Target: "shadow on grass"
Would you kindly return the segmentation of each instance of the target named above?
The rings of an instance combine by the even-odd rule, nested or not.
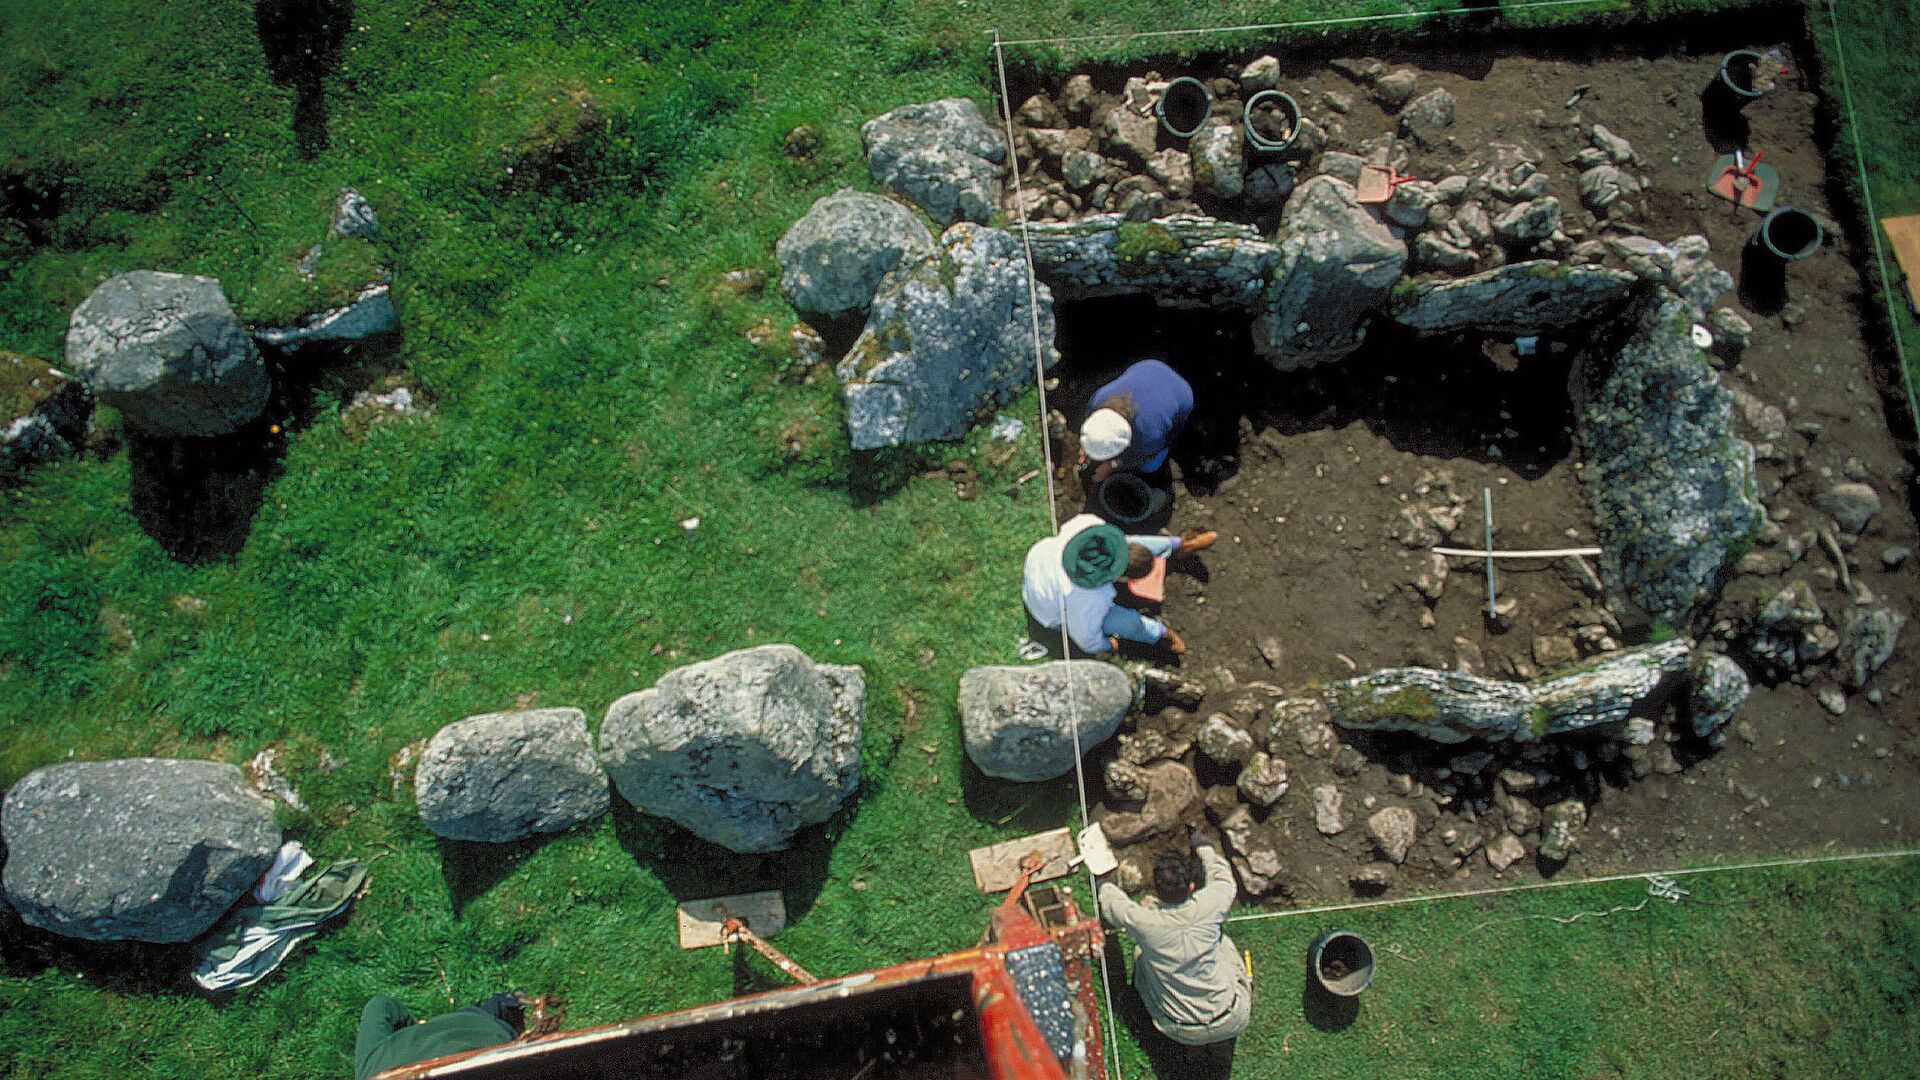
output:
[[[858,800],[853,800],[825,824],[801,830],[788,850],[764,854],[739,854],[702,839],[671,821],[642,814],[616,793],[610,812],[618,843],[642,866],[655,875],[675,898],[682,901],[777,889],[782,892],[789,923],[806,915],[824,886],[835,841],[849,826]]]
[[[985,774],[968,758],[962,765],[961,785],[966,809],[977,820],[1027,833],[1043,832],[1070,824],[1076,803],[1075,787],[1072,774],[1043,782],[1018,782],[999,779]]]
[[[557,832],[504,843],[465,841],[436,837],[443,879],[447,887],[454,916],[459,918],[469,903],[515,872],[523,861],[546,844],[567,833]]]
[[[1205,1046],[1189,1046],[1174,1042],[1155,1028],[1142,999],[1129,979],[1114,989],[1114,1006],[1120,1020],[1147,1058],[1153,1075],[1161,1080],[1227,1080],[1231,1075],[1236,1039]],[[1117,934],[1106,938],[1107,967],[1117,981],[1131,968]],[[1108,1054],[1118,1054],[1118,1047],[1111,1047]]]
[[[79,975],[92,987],[123,995],[199,995],[187,975],[193,961],[191,944],[156,944],[128,941],[93,942],[64,937],[27,925],[13,909],[0,905],[0,972],[11,978],[26,978],[52,969]]]
[[[253,8],[257,33],[272,81],[295,92],[292,127],[299,153],[308,159],[316,156],[330,145],[324,82],[339,63],[345,38],[352,23],[354,6],[351,0],[258,0]]]

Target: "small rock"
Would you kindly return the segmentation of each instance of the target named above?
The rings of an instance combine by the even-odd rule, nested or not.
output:
[[[1069,119],[1085,120],[1091,108],[1094,94],[1091,78],[1085,74],[1078,74],[1069,78],[1063,86],[1060,95],[1060,107]]]
[[[1117,800],[1123,802],[1144,802],[1148,794],[1148,775],[1144,768],[1121,759],[1115,759],[1107,764],[1104,773],[1107,790]]]
[[[1370,816],[1367,823],[1369,832],[1377,851],[1386,859],[1396,865],[1404,862],[1407,854],[1418,833],[1418,819],[1413,811],[1404,807],[1390,807],[1381,810]]]
[[[1264,752],[1255,752],[1238,777],[1237,787],[1241,794],[1258,805],[1269,807],[1283,797],[1288,789],[1287,763]]]
[[[1570,858],[1577,846],[1581,830],[1585,827],[1588,816],[1587,806],[1578,799],[1567,799],[1545,808],[1544,832],[1539,851],[1541,858],[1556,862],[1563,862]]]
[[[379,230],[377,215],[372,205],[365,197],[350,189],[342,188],[339,194],[330,231],[337,236],[371,240],[377,237]]]
[[[1580,654],[1572,638],[1562,635],[1541,635],[1534,638],[1532,652],[1535,661],[1543,671],[1551,671],[1577,662]]]
[[[1844,531],[1858,535],[1880,510],[1880,500],[1876,491],[1866,483],[1848,482],[1834,485],[1816,497],[1815,504],[1830,514]]]
[[[1453,123],[1456,105],[1453,97],[1446,89],[1435,89],[1412,101],[1401,114],[1399,124],[1401,133],[1410,137],[1423,146],[1435,146],[1443,141],[1446,129]]]
[[[1376,895],[1388,889],[1394,882],[1396,871],[1394,864],[1386,862],[1373,862],[1356,870],[1349,879],[1351,887],[1364,894]]]
[[[1262,90],[1274,89],[1278,82],[1280,67],[1278,59],[1270,55],[1263,55],[1246,65],[1239,74],[1240,89],[1249,95]]]
[[[1594,146],[1607,154],[1610,160],[1616,164],[1628,164],[1634,160],[1634,150],[1627,140],[1611,132],[1605,125],[1595,124],[1591,131],[1591,140]]]
[[[1510,833],[1504,833],[1488,844],[1484,849],[1485,857],[1490,867],[1497,872],[1502,871],[1515,862],[1525,857],[1526,851],[1525,846],[1519,838]]]
[[[1750,322],[1730,308],[1722,307],[1715,310],[1710,317],[1709,327],[1716,341],[1735,351],[1743,350],[1749,347],[1753,328]]]
[[[1492,220],[1493,234],[1504,240],[1515,242],[1537,242],[1551,236],[1561,227],[1561,208],[1558,200],[1550,195],[1511,207]]]
[[[1691,679],[1687,700],[1687,710],[1693,734],[1718,746],[1725,741],[1722,730],[1744,703],[1750,691],[1750,682],[1743,668],[1723,654],[1696,652],[1689,660]]]
[[[1341,813],[1342,805],[1342,796],[1337,786],[1330,784],[1323,784],[1315,787],[1312,794],[1315,827],[1321,834],[1329,836],[1337,835],[1345,829]]]
[[[1253,737],[1230,717],[1220,712],[1210,716],[1198,735],[1198,743],[1203,753],[1215,763],[1226,767],[1243,766],[1252,758],[1255,748]]]
[[[1854,690],[1861,689],[1872,675],[1885,665],[1892,656],[1898,637],[1907,620],[1905,615],[1889,607],[1856,609],[1847,622],[1840,653],[1846,665],[1847,685]]]
[[[1884,566],[1890,570],[1897,569],[1904,564],[1911,555],[1911,548],[1904,546],[1889,546],[1882,551],[1881,560]]]
[[[1372,95],[1388,113],[1398,111],[1412,99],[1417,89],[1417,74],[1412,68],[1402,67],[1381,75],[1372,83]]]
[[[1816,698],[1821,706],[1832,715],[1837,716],[1844,714],[1847,708],[1847,699],[1845,693],[1834,687],[1824,687],[1816,691]]]

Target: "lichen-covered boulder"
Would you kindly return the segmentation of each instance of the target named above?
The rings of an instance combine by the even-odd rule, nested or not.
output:
[[[1583,662],[1570,669],[1547,675],[1531,683],[1530,727],[1537,735],[1548,736],[1627,722],[1631,708],[1657,690],[1667,677],[1684,669],[1693,646],[1689,639],[1677,638],[1670,641],[1612,652]]]
[[[1384,308],[1409,254],[1405,243],[1358,202],[1354,186],[1336,176],[1320,175],[1301,183],[1288,203],[1278,235],[1280,258],[1264,298],[1265,311],[1254,321],[1255,348],[1279,370],[1290,370],[1339,360],[1361,347],[1367,323]]]
[[[984,222],[990,218],[996,205],[996,182],[1006,172],[1007,148],[1003,136],[986,122],[975,102],[964,98],[953,98],[903,106],[863,124],[861,132],[870,171],[875,181],[901,193],[944,226],[960,221]]]
[[[311,314],[289,327],[263,328],[255,332],[256,339],[262,343],[290,351],[303,345],[330,342],[357,342],[391,333],[398,328],[398,314],[392,301],[390,285],[375,281],[362,289],[348,305]]]
[[[883,196],[843,189],[817,201],[779,240],[775,249],[782,294],[796,310],[811,315],[836,316],[866,309],[885,274],[904,262],[911,264],[935,253],[934,239],[919,219],[904,206]]]
[[[734,652],[668,672],[654,687],[622,697],[610,707],[600,731],[600,760],[620,793],[641,812],[671,819],[701,838],[741,853],[763,853],[787,849],[798,830],[827,821],[858,788],[866,683],[859,667],[816,664],[793,645],[773,644]]]
[[[607,780],[594,753],[582,710],[571,708],[548,708],[478,715],[447,725],[436,733],[421,756],[416,770],[415,795],[422,822],[435,834],[456,840],[502,842],[567,829],[604,815],[609,803]]]
[[[1577,428],[1586,466],[1583,477],[1605,553],[1602,563],[1611,583],[1649,615],[1685,629],[1710,602],[1737,553],[1745,551],[1765,518],[1755,487],[1753,447],[1734,434],[1732,401],[1705,357],[1691,340],[1692,312],[1685,303],[1663,292],[1664,300],[1642,314],[1637,329],[1615,355],[1585,354],[1577,362],[1574,383]]]
[[[1043,283],[1031,286],[1021,243],[1005,232],[965,223],[947,229],[938,254],[887,273],[874,297],[865,329],[835,370],[843,385],[851,447],[857,450],[961,438],[980,414],[1004,403],[1035,380],[1033,322],[1037,316],[1045,366],[1056,360],[1051,293]]]
[[[1744,703],[1750,693],[1750,681],[1743,668],[1725,654],[1697,652],[1689,663],[1690,683],[1687,701],[1687,714],[1693,734],[1717,746],[1724,742],[1723,730]]]
[[[1128,222],[1119,214],[1102,214],[1070,222],[1034,225],[1028,231],[1036,271],[1058,300],[1067,301],[1102,296],[1146,293],[1163,306],[1254,308],[1259,302],[1269,273],[1281,258],[1279,248],[1262,240],[1253,227],[1190,214],[1177,214],[1145,222]]]
[[[16,474],[24,468],[68,455],[84,441],[93,403],[83,385],[37,359],[0,350],[0,480]]]
[[[206,761],[145,758],[56,764],[30,772],[9,791],[0,810],[0,832],[8,852],[3,878],[8,901],[28,924],[65,936],[93,940],[134,940],[160,943],[185,942],[201,935],[244,895],[271,862],[282,840],[271,802],[251,789],[238,766]]]
[[[261,414],[270,394],[270,377],[253,342],[236,318],[217,279],[143,270],[116,275],[95,288],[72,314],[66,341],[67,365],[100,400],[118,409],[130,424],[161,436],[208,437],[229,434]]]
[[[1564,266],[1549,259],[1511,264],[1463,278],[1427,282],[1396,296],[1392,315],[1399,324],[1421,331],[1446,333],[1470,330],[1486,333],[1519,335],[1553,333],[1612,314],[1626,301],[1637,279],[1631,273],[1589,265]]]
[[[1025,782],[1050,780],[1073,771],[1075,729],[1082,754],[1112,737],[1134,701],[1131,683],[1119,668],[1095,660],[1064,660],[1029,666],[987,666],[970,669],[961,677],[958,701],[967,756],[987,775]]]
[[[1243,151],[1244,137],[1241,127],[1224,118],[1215,118],[1191,140],[1193,176],[1196,182],[1214,196],[1224,199],[1237,199],[1243,194],[1245,180]]]

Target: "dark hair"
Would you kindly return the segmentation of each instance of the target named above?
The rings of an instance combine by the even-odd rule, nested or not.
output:
[[[1105,409],[1118,413],[1131,424],[1138,415],[1138,407],[1130,392],[1121,391],[1093,404],[1089,412]]]
[[[1123,575],[1124,579],[1133,580],[1142,578],[1151,573],[1154,567],[1155,557],[1149,550],[1139,544],[1128,544],[1128,561]]]
[[[1176,904],[1186,901],[1201,880],[1197,860],[1191,852],[1175,850],[1163,850],[1156,855],[1153,871],[1153,887],[1156,895],[1163,903]]]

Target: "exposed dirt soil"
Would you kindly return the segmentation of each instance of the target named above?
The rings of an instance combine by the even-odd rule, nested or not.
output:
[[[1214,528],[1223,537],[1197,574],[1172,576],[1164,612],[1192,647],[1180,671],[1209,690],[1194,716],[1171,710],[1138,723],[1191,731],[1209,714],[1273,701],[1255,682],[1293,689],[1391,665],[1469,666],[1481,674],[1522,678],[1545,668],[1534,642],[1599,624],[1628,645],[1644,639],[1604,615],[1580,572],[1563,560],[1501,565],[1499,594],[1519,601],[1507,628],[1489,624],[1484,563],[1454,558],[1439,601],[1430,607],[1413,587],[1427,556],[1393,535],[1403,507],[1458,504],[1457,546],[1483,544],[1482,488],[1492,491],[1496,548],[1541,548],[1595,543],[1567,396],[1564,351],[1519,358],[1499,345],[1443,348],[1377,328],[1362,354],[1314,371],[1278,376],[1252,352],[1241,315],[1165,311],[1124,299],[1061,306],[1062,385],[1053,402],[1077,425],[1091,390],[1134,359],[1157,354],[1189,374],[1201,403],[1174,465],[1176,496],[1169,529]],[[1631,141],[1655,186],[1631,224],[1658,241],[1702,233],[1727,271],[1741,276],[1741,247],[1759,218],[1702,190],[1725,133],[1705,130],[1699,95],[1729,48],[1778,49],[1786,69],[1776,90],[1746,109],[1747,143],[1780,169],[1786,203],[1829,216],[1826,144],[1804,42],[1726,38],[1594,46],[1582,55],[1469,53],[1385,58],[1418,70],[1418,93],[1445,86],[1459,103],[1448,148],[1414,153],[1410,171],[1424,178],[1479,171],[1495,142],[1535,147],[1572,228],[1602,233],[1580,204],[1571,159],[1596,121]],[[1816,702],[1815,689],[1840,686],[1837,667],[1815,665],[1806,684],[1757,685],[1720,750],[1680,741],[1658,771],[1628,783],[1591,781],[1591,818],[1567,874],[1670,867],[1716,859],[1908,846],[1920,831],[1919,628],[1909,627],[1891,663],[1835,717]],[[1862,257],[1845,234],[1828,234],[1823,251],[1788,268],[1785,297],[1724,296],[1755,328],[1751,349],[1727,360],[1722,379],[1783,411],[1790,430],[1758,468],[1760,495],[1789,538],[1806,533],[1806,554],[1783,573],[1736,575],[1713,615],[1738,622],[1792,579],[1806,580],[1837,629],[1855,606],[1811,531],[1829,520],[1812,499],[1837,480],[1862,479],[1881,493],[1882,511],[1849,550],[1850,580],[1900,611],[1920,614],[1920,564],[1883,565],[1884,548],[1915,545],[1912,468],[1888,429],[1889,359],[1863,328]],[[1288,839],[1281,903],[1350,897],[1349,875],[1374,859],[1364,820],[1377,806],[1406,805],[1418,812],[1421,836],[1391,885],[1394,894],[1539,876],[1532,854],[1502,874],[1446,836],[1495,838],[1507,828],[1499,806],[1446,804],[1407,773],[1458,751],[1356,740],[1335,755],[1287,754],[1292,783],[1272,812]],[[1388,131],[1394,120],[1343,74],[1321,68],[1283,70],[1280,83],[1319,124],[1339,123],[1349,146]],[[1346,831],[1326,838],[1314,829],[1311,789],[1331,781],[1345,793]],[[1162,75],[1235,76],[1250,55],[1159,66]],[[1097,89],[1112,94],[1132,71],[1095,72]],[[1329,90],[1353,103],[1344,117],[1325,107]],[[1261,639],[1279,639],[1274,659],[1262,654]]]

